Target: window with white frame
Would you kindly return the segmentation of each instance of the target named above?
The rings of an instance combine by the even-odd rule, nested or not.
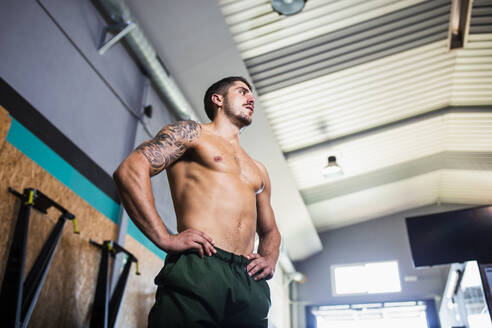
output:
[[[315,318],[315,327],[318,328],[386,328],[428,328],[427,313],[427,304],[423,301],[407,301],[403,302],[391,302],[343,305],[317,306],[310,307],[310,312]]]
[[[377,262],[357,264],[339,265],[333,265],[331,269],[332,285],[333,295],[363,294],[388,293],[401,292],[401,286],[397,261],[387,261],[385,262]]]

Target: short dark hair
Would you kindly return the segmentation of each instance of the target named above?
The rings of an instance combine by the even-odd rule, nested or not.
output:
[[[215,118],[216,112],[211,98],[213,94],[219,94],[225,96],[227,92],[230,87],[234,82],[238,81],[242,82],[246,84],[250,90],[252,89],[250,84],[244,77],[238,76],[231,76],[222,79],[216,82],[209,87],[206,92],[204,98],[204,105],[206,113],[210,120],[212,120]]]

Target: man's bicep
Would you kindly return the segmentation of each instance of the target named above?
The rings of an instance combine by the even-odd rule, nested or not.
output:
[[[135,149],[135,152],[139,153],[145,157],[149,164],[150,175],[152,176],[157,174],[171,165],[175,161],[184,154],[187,149],[199,138],[201,130],[201,126],[194,121],[180,121],[171,124],[165,127],[152,139],[144,142]]]
[[[257,210],[258,214],[257,225],[257,232],[260,236],[276,228],[276,225],[273,210],[271,206],[270,201],[265,195],[263,195],[265,199],[257,199]]]
[[[258,215],[257,230],[258,234],[265,233],[272,230],[276,228],[276,224],[273,210],[271,204],[271,187],[269,178],[265,168],[263,167],[264,176],[265,182],[264,190],[257,196],[257,211]]]

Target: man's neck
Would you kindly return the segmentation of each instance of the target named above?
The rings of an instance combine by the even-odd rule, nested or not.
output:
[[[222,115],[218,115],[211,123],[213,129],[216,134],[230,141],[239,141],[239,135],[241,128],[233,123],[230,119]]]

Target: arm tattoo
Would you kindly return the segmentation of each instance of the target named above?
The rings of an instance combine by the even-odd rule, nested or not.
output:
[[[137,147],[135,151],[145,156],[151,167],[151,175],[155,175],[168,167],[176,160],[184,154],[190,143],[196,140],[200,135],[201,131],[201,127],[197,122],[189,120],[190,121],[179,121],[171,124],[165,127],[152,139],[143,143]]]

